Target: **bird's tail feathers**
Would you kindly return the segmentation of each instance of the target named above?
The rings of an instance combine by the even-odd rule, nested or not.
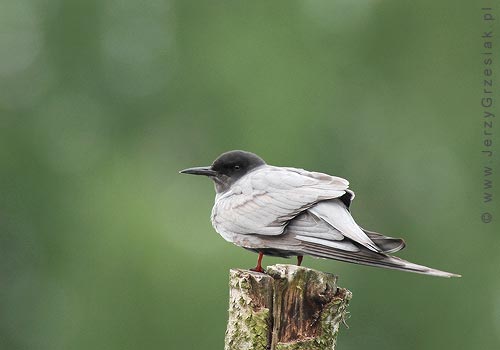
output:
[[[404,240],[400,238],[396,238],[385,236],[379,233],[371,231],[366,230],[360,227],[365,234],[380,248],[383,253],[393,253],[404,249],[406,245]]]
[[[380,253],[376,253],[368,250],[362,252],[352,253],[324,246],[317,244],[304,242],[303,249],[304,254],[310,255],[315,257],[333,259],[353,263],[365,265],[412,272],[422,274],[448,278],[453,277],[461,277],[461,275],[456,274],[439,270],[409,262],[400,258]]]

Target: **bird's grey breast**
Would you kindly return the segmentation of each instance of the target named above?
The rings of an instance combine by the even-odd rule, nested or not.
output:
[[[225,239],[234,243],[236,235],[260,233],[260,231],[255,229],[256,223],[262,224],[266,221],[263,214],[263,209],[266,204],[262,197],[266,195],[265,191],[255,189],[254,181],[257,176],[252,172],[235,182],[227,191],[217,194],[211,217],[212,224],[216,231]]]
[[[214,228],[225,240],[230,242],[234,242],[235,233],[228,230],[228,223],[225,218],[229,215],[227,212],[231,210],[231,201],[235,199],[231,198],[236,195],[230,190],[223,193],[217,193],[214,205],[212,209],[211,216],[211,223]]]

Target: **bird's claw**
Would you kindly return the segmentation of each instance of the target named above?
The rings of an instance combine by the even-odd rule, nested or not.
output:
[[[260,266],[256,266],[255,268],[250,269],[250,271],[258,272],[260,273],[264,273],[264,269]]]

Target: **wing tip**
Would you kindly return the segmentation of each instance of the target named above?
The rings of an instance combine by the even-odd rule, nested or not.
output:
[[[395,256],[387,255],[383,253],[375,253],[368,250],[365,246],[366,252],[355,252],[341,251],[337,249],[329,247],[321,246],[316,243],[304,242],[303,251],[306,254],[320,258],[324,258],[338,260],[346,262],[376,267],[403,271],[438,277],[451,278],[460,278],[462,275],[431,268],[423,265],[419,265],[405,260]]]
[[[461,278],[462,276],[462,275],[444,271],[432,269],[430,271],[424,272],[422,273],[429,275],[438,277],[451,278]]]

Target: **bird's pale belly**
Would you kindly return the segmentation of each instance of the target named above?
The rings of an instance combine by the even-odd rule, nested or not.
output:
[[[264,243],[262,239],[256,235],[248,234],[240,234],[229,232],[220,227],[212,220],[212,224],[215,230],[227,241],[239,246],[250,249],[262,247]]]

